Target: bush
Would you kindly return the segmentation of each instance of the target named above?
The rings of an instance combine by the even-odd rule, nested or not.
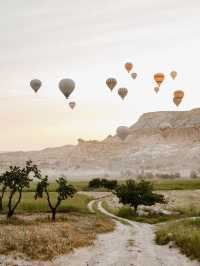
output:
[[[92,179],[89,183],[89,188],[105,188],[109,190],[112,190],[116,188],[117,186],[117,180],[108,180],[104,178],[105,179],[96,178],[94,179]]]

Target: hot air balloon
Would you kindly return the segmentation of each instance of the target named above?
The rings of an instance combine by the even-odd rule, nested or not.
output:
[[[31,80],[30,84],[31,88],[35,91],[36,94],[37,92],[40,88],[42,84],[42,82],[38,79],[35,79]]]
[[[128,127],[124,126],[119,126],[121,127],[118,127],[116,131],[117,135],[121,140],[125,140],[130,133],[130,131]]]
[[[177,107],[178,106],[179,106],[184,96],[184,92],[182,90],[178,90],[174,92],[174,96],[173,101]]]
[[[128,61],[125,65],[125,69],[126,69],[129,74],[131,70],[132,70],[133,66],[133,64],[129,62]]]
[[[154,75],[154,79],[160,88],[161,83],[164,81],[165,75],[162,73],[157,73]]]
[[[124,100],[124,99],[127,95],[128,94],[128,90],[125,88],[119,88],[118,93],[120,97]]]
[[[182,90],[178,90],[174,92],[174,97],[177,98],[181,98],[181,100],[184,96],[184,92]]]
[[[155,87],[154,90],[157,94],[159,91],[159,87]]]
[[[73,108],[77,105],[76,104],[75,102],[69,102],[69,105],[71,109],[75,109]]]
[[[172,70],[170,74],[173,80],[176,79],[177,75],[177,72],[173,70],[173,72]]]
[[[117,80],[114,78],[110,78],[106,80],[106,83],[110,90],[112,91],[117,84]]]
[[[59,83],[59,88],[66,98],[67,99],[68,99],[70,95],[73,91],[75,88],[75,82],[73,80],[69,79],[62,79]]]
[[[137,78],[137,73],[132,73],[131,76],[134,80]]]

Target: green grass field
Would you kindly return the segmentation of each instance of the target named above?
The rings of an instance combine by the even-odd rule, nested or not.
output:
[[[150,182],[152,182],[154,187],[154,190],[189,190],[200,189],[200,180],[198,179],[178,179],[170,180],[172,179],[167,179],[165,180],[161,180],[151,181],[150,179]],[[71,183],[69,179],[69,183],[70,183],[75,186],[78,191],[85,190],[89,190],[88,187],[88,181],[72,181]],[[52,182],[51,184],[50,182],[49,190],[53,192],[57,191],[56,190],[56,182]],[[34,192],[36,187],[36,182],[33,182],[30,187],[30,188],[25,190],[25,191]],[[118,183],[121,184],[125,182],[126,181],[119,180]],[[103,187],[102,189],[98,189],[98,191],[105,191],[105,189]]]
[[[22,195],[22,199],[17,209],[16,208],[16,213],[31,213],[44,212],[48,212],[50,211],[48,205],[45,195],[44,198],[35,200],[34,197],[34,193],[32,192],[24,192]],[[88,212],[87,208],[87,204],[90,200],[90,197],[89,197],[85,195],[77,194],[72,198],[70,198],[62,202],[58,210],[60,212],[65,212],[74,211],[78,212],[87,213]],[[6,194],[3,203],[4,208],[4,212],[6,211],[6,207],[8,196],[8,194]],[[53,200],[54,203],[56,199],[56,194],[55,192],[51,192],[51,197]],[[16,193],[15,199],[17,198],[17,194]]]
[[[192,180],[187,179],[189,180],[180,179],[170,180],[169,179],[165,180],[153,181],[154,189],[155,190],[191,190],[200,189],[200,180],[198,179]]]

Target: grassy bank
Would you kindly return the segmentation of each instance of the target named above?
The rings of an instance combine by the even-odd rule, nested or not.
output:
[[[163,245],[167,244],[172,241],[176,244],[175,245],[179,247],[182,252],[191,258],[195,258],[199,260],[200,262],[200,218],[196,219],[192,219],[188,220],[169,223],[168,225],[164,225],[159,228],[156,233],[156,243]]]

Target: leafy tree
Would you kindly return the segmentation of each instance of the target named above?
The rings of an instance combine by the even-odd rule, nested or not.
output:
[[[150,206],[155,204],[156,203],[165,203],[164,196],[160,194],[153,193],[153,186],[151,182],[145,181],[143,180],[138,183],[137,183],[133,180],[129,180],[124,184],[120,185],[116,188],[114,193],[119,199],[120,203],[127,204],[134,208],[136,212],[139,205],[143,205]]]
[[[65,200],[69,197],[73,197],[76,192],[76,189],[71,185],[67,183],[67,180],[62,177],[61,177],[56,180],[57,184],[57,190],[56,188],[57,196],[57,200],[54,206],[50,197],[50,193],[48,190],[49,183],[48,180],[48,176],[44,177],[46,178],[41,179],[36,188],[35,199],[39,198],[43,198],[44,194],[46,194],[47,199],[49,207],[51,211],[52,215],[52,222],[55,222],[56,220],[56,216],[57,210],[63,200]]]
[[[23,168],[16,166],[10,166],[8,171],[4,172],[1,176],[1,180],[3,189],[3,191],[7,190],[9,192],[8,203],[8,210],[7,217],[10,218],[14,213],[20,202],[22,197],[22,193],[24,188],[29,188],[30,184],[33,179],[30,177],[30,173],[33,173],[35,178],[40,178],[40,172],[35,164],[34,166],[32,162],[33,161],[27,161],[25,167]],[[14,197],[17,193],[18,195],[16,202],[14,201]]]
[[[100,188],[102,185],[101,179],[99,178],[96,178],[92,179],[89,183],[89,187],[92,188]]]

